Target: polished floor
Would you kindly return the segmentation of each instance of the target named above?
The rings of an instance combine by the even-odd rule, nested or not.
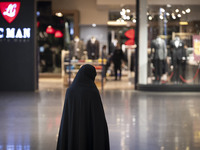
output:
[[[200,93],[160,93],[138,92],[131,90],[106,90],[101,94],[104,107],[109,129],[111,150],[200,150]],[[40,79],[40,91],[33,93],[32,92],[24,93],[19,92],[15,93],[6,92],[0,93],[0,150],[55,150],[58,131],[66,88],[63,87],[61,79]]]

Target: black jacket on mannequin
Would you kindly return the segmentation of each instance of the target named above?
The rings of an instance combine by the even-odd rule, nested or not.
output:
[[[178,59],[178,60],[182,60],[183,57],[186,57],[186,53],[184,49],[184,44],[182,40],[180,40],[178,46],[176,46],[175,42],[176,42],[174,39],[173,41],[171,41],[170,45],[171,47],[171,51],[172,61]]]
[[[83,65],[77,74],[72,84],[68,89],[66,93],[65,101],[64,106],[58,139],[57,146],[57,150],[109,150],[109,138],[107,125],[103,107],[100,95],[98,90],[94,82],[96,74],[95,68],[91,65]]]
[[[171,41],[170,45],[171,47],[171,55],[172,63],[173,67],[174,75],[172,79],[173,81],[177,81],[177,82],[181,81],[180,79],[180,75],[185,78],[186,64],[187,59],[186,55],[186,51],[184,47],[184,44],[182,40],[178,39],[179,40],[175,40]]]
[[[88,40],[87,44],[88,58],[91,59],[98,59],[99,57],[99,41],[97,40],[96,39],[94,43],[90,40]]]

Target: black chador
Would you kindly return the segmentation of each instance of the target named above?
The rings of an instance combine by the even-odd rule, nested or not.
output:
[[[57,146],[57,150],[109,150],[109,140],[108,129],[105,117],[104,111],[99,92],[94,82],[96,74],[95,68],[91,65],[83,65],[80,69],[75,78],[72,84],[68,89],[66,93],[65,102],[61,122],[58,140]]]

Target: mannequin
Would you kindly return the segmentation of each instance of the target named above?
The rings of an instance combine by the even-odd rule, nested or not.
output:
[[[151,46],[151,56],[152,60],[155,70],[155,82],[160,82],[162,74],[165,73],[165,65],[164,65],[166,60],[167,54],[166,44],[164,40],[159,37],[161,36],[157,36],[157,38],[152,41]]]
[[[172,40],[170,44],[171,48],[172,65],[173,66],[174,76],[173,81],[177,83],[181,82],[179,77],[181,74],[184,78],[185,77],[186,63],[186,52],[185,50],[183,41],[177,36],[176,36],[174,40]]]
[[[99,42],[95,37],[91,37],[91,38],[92,39],[88,40],[87,45],[88,58],[91,59],[98,59],[99,57]]]
[[[70,46],[71,56],[77,58],[77,59],[81,59],[82,55],[83,57],[83,52],[85,48],[84,44],[82,40],[80,40],[78,36],[75,36],[74,40],[72,42],[71,40]]]

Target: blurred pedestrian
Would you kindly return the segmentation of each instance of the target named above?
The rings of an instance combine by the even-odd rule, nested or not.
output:
[[[121,65],[122,67],[122,62],[123,60],[126,61],[125,56],[121,48],[119,43],[118,43],[115,49],[111,59],[114,64],[115,79],[116,81],[118,76],[118,70],[119,72],[119,80],[121,80],[122,72]]]

